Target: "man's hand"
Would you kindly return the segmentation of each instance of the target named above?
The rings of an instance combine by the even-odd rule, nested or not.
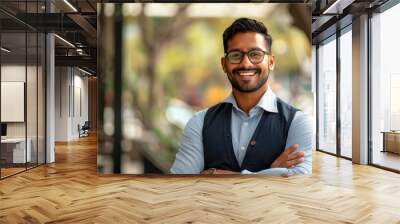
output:
[[[217,174],[240,174],[240,172],[236,172],[228,170],[224,170],[220,169],[211,168],[206,170],[205,170],[200,173],[203,174],[213,175]]]
[[[271,164],[271,168],[291,168],[304,161],[304,152],[300,151],[299,152],[295,152],[295,151],[299,146],[298,144],[294,144],[289,147]]]

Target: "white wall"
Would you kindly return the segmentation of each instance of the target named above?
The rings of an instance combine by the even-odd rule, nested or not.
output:
[[[88,77],[82,75],[85,75],[75,68],[69,67],[56,67],[56,77],[55,108],[55,123],[56,128],[55,137],[55,141],[67,141],[79,138],[78,128],[78,124],[83,125],[88,119]]]
[[[68,102],[69,98],[68,93],[68,89],[70,81],[69,72],[68,74],[69,69],[66,67],[56,67],[55,70],[55,141],[68,141],[68,115],[69,117],[68,110],[69,107]]]

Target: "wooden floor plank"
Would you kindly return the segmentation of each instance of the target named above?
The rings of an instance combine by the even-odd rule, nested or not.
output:
[[[348,161],[318,152],[313,153],[313,174],[308,176],[297,176],[288,178],[256,176],[204,177],[169,177],[163,178],[108,175],[97,175],[96,170],[96,139],[92,136],[68,143],[57,143],[56,148],[56,163],[42,166],[0,181],[0,223],[386,223],[400,223],[400,175],[369,166],[355,165]]]

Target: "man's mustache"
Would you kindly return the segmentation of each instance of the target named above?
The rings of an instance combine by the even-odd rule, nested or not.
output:
[[[250,72],[248,71],[252,72],[254,71],[257,75],[261,73],[261,69],[259,68],[235,68],[237,69],[233,69],[232,72],[235,75],[239,75],[241,71],[242,72]]]

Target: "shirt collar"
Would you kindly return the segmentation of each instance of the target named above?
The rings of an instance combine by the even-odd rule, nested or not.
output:
[[[255,108],[259,107],[266,111],[271,112],[278,113],[277,104],[277,98],[269,86],[268,85],[268,89],[260,99]],[[229,103],[231,103],[236,109],[240,110],[234,97],[232,93],[222,102]]]

